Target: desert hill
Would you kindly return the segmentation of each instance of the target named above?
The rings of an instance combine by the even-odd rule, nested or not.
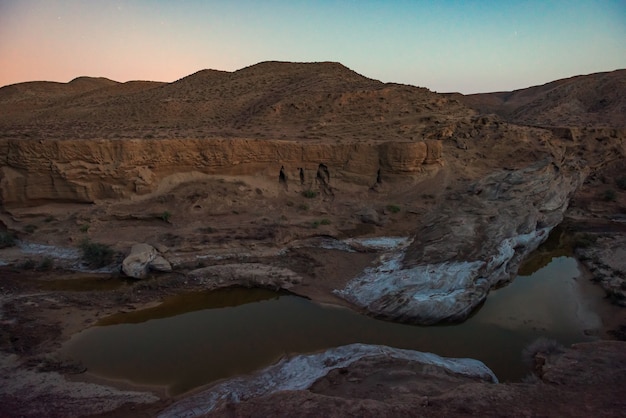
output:
[[[520,124],[559,127],[587,127],[591,126],[618,127],[626,127],[626,69],[578,76],[551,82],[546,84],[513,91],[466,95],[455,94],[451,96],[482,113],[494,113],[511,122]]]
[[[130,82],[122,84],[98,79],[90,83],[79,83],[80,79],[65,84],[59,83],[31,86],[29,82],[0,88],[0,130],[4,137],[17,138],[30,135],[52,138],[121,138],[199,138],[234,135],[261,138],[283,138],[348,139],[352,140],[405,138],[420,135],[424,129],[452,117],[466,117],[475,113],[456,101],[417,87],[384,83],[364,77],[338,63],[306,63],[265,62],[232,72],[203,70],[171,83]]]

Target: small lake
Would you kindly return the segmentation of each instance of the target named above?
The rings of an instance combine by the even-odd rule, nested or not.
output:
[[[285,355],[311,352],[355,342],[378,344],[435,353],[442,356],[475,358],[482,361],[493,370],[501,381],[515,381],[530,373],[520,357],[523,348],[538,337],[552,338],[564,345],[589,340],[583,330],[600,326],[600,318],[585,304],[577,278],[580,274],[576,260],[565,255],[541,262],[542,267],[528,276],[518,276],[512,284],[491,292],[485,304],[471,317],[461,324],[427,327],[398,324],[374,319],[343,308],[322,306],[298,296],[266,290],[233,288],[210,292],[182,295],[169,299],[159,307],[108,317],[98,326],[90,328],[74,336],[61,351],[62,356],[82,362],[90,372],[104,377],[167,387],[172,396],[220,379],[251,372],[272,364]]]

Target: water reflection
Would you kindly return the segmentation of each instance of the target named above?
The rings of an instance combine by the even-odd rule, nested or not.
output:
[[[493,292],[479,312],[462,324],[430,327],[411,326],[376,320],[342,308],[323,307],[303,298],[259,289],[231,289],[177,297],[156,308],[110,318],[101,324],[117,324],[90,328],[75,336],[62,351],[64,355],[81,361],[91,372],[113,378],[124,378],[139,383],[167,385],[173,395],[219,379],[253,371],[270,364],[286,354],[304,353],[356,342],[386,345],[436,353],[444,356],[477,358],[488,365],[502,381],[519,379],[528,373],[520,358],[524,346],[542,335],[565,344],[588,340],[583,331],[598,320],[593,313],[582,308],[576,278],[579,274],[576,260],[559,256],[531,276],[520,276],[510,285]]]

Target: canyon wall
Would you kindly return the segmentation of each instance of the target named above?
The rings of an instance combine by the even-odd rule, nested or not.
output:
[[[345,178],[352,182],[371,184],[375,181],[379,170],[386,175],[407,175],[420,173],[425,165],[436,166],[442,164],[442,147],[439,141],[388,142],[378,143],[302,142],[290,141],[242,139],[170,139],[104,140],[0,140],[0,196],[4,205],[29,205],[48,200],[92,203],[99,199],[124,198],[134,194],[152,193],[164,178],[176,173],[197,172],[207,174],[240,175],[262,175],[277,179],[283,165],[287,175],[294,179],[298,178],[299,168],[306,170],[308,178],[314,177],[319,164],[325,164],[335,178]]]

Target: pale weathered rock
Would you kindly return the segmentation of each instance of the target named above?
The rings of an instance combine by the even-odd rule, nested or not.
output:
[[[445,358],[434,354],[393,348],[379,345],[352,344],[331,349],[318,354],[300,355],[282,360],[278,363],[265,369],[254,375],[229,379],[209,389],[175,403],[160,413],[159,417],[177,417],[182,416],[191,417],[200,416],[210,412],[222,403],[227,402],[236,403],[260,396],[266,396],[275,392],[305,390],[332,370],[344,368],[362,359],[385,361],[389,359],[397,359],[424,364],[424,374],[433,373],[432,369],[441,369],[445,373],[466,378],[467,382],[478,381],[497,383],[497,379],[491,370],[480,361],[472,359]]]
[[[496,172],[475,183],[465,195],[456,196],[457,202],[444,205],[423,219],[411,244],[405,250],[388,253],[381,258],[378,266],[367,269],[336,294],[374,314],[394,320],[424,324],[463,320],[485,299],[490,289],[511,279],[525,256],[546,239],[551,229],[561,221],[571,195],[581,183],[584,174],[570,167],[560,167],[548,160],[520,170]]]
[[[130,253],[124,260],[122,264],[122,269],[124,273],[130,277],[137,278],[145,278],[150,270],[168,272],[172,270],[170,263],[166,259],[159,255],[155,248],[148,244],[143,243],[133,245]]]

